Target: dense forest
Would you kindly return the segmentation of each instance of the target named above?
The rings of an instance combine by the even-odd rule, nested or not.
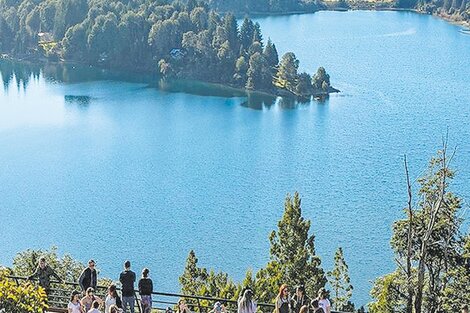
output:
[[[293,53],[287,53],[279,64],[279,57],[274,42],[264,40],[259,25],[246,17],[240,27],[232,13],[220,14],[211,8],[212,2],[190,0],[182,1],[160,0],[111,0],[0,0],[0,52],[17,57],[35,60],[39,58],[60,59],[111,68],[117,68],[141,71],[159,71],[163,76],[215,82],[252,90],[261,90],[273,93],[282,89],[289,94],[307,97],[313,94],[325,94],[335,90],[330,87],[329,77],[321,67],[312,77],[306,73],[297,73],[299,62]],[[270,1],[267,10],[283,10],[292,7],[307,5],[308,2],[289,1]]]
[[[323,7],[323,5],[320,0],[237,0],[239,1],[231,0],[205,0],[210,7],[219,11],[228,11],[238,13],[276,13],[299,12],[313,12]]]

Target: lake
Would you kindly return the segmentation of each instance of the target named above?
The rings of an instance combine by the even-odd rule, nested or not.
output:
[[[10,265],[15,253],[30,248],[48,248],[54,245],[83,262],[95,258],[102,275],[117,279],[124,260],[130,259],[137,273],[145,266],[150,268],[156,291],[179,292],[178,276],[182,273],[189,250],[194,249],[202,266],[224,271],[241,281],[247,268],[259,269],[269,260],[268,236],[282,214],[286,193],[301,192],[304,217],[311,219],[318,253],[326,270],[331,269],[334,253],[338,246],[343,247],[354,287],[353,301],[360,305],[368,302],[372,279],[395,268],[389,243],[392,223],[402,216],[407,197],[402,155],[408,155],[412,180],[422,175],[429,159],[440,146],[442,137],[448,129],[451,146],[458,146],[453,165],[458,173],[451,189],[466,200],[470,199],[470,36],[459,32],[459,27],[430,16],[404,12],[350,11],[255,18],[261,25],[264,37],[274,40],[280,54],[292,50],[300,60],[300,69],[312,73],[322,65],[331,76],[332,85],[342,90],[325,101],[302,104],[256,97],[248,98],[234,91],[185,82],[170,86],[159,84],[155,78],[69,65],[26,66],[0,61],[4,87],[0,89],[0,263]]]

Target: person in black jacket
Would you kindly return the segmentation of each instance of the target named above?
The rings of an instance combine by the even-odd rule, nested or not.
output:
[[[79,278],[79,284],[82,290],[82,292],[86,292],[86,290],[90,287],[94,289],[96,289],[97,283],[97,272],[95,268],[95,261],[93,260],[89,260],[88,265],[88,267],[83,270]]]
[[[130,313],[135,313],[134,309],[135,301],[134,285],[136,277],[135,273],[130,269],[131,265],[130,261],[126,261],[124,264],[125,270],[121,272],[119,280],[122,285],[122,297],[123,313],[127,313],[127,307],[129,304]]]
[[[44,288],[46,294],[50,294],[50,277],[52,276],[56,278],[61,284],[62,280],[56,273],[47,263],[45,257],[41,257],[38,266],[33,274],[28,277],[29,280],[37,278],[39,281],[39,285]]]
[[[139,293],[141,297],[141,312],[144,313],[150,313],[152,309],[152,300],[151,296],[153,291],[153,284],[152,280],[148,277],[149,271],[147,268],[144,268],[142,272],[142,277],[139,281],[138,283],[138,287]]]

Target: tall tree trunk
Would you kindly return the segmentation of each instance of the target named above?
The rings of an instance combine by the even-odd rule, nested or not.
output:
[[[407,313],[413,313],[413,297],[414,291],[412,281],[412,237],[413,221],[412,198],[412,194],[411,185],[410,181],[406,155],[404,155],[404,162],[407,182],[408,200],[408,208],[409,220],[407,241],[408,239],[407,246],[406,271],[407,273],[408,294],[406,310]]]

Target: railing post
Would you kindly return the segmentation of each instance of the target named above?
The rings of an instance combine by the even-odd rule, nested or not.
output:
[[[200,303],[200,299],[198,297],[197,302],[199,313],[203,313],[202,308]]]

